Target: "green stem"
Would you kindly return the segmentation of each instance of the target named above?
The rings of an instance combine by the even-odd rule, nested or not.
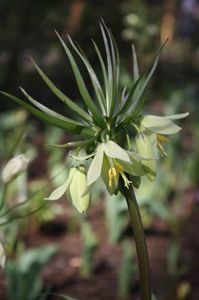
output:
[[[133,229],[135,242],[136,246],[138,261],[139,268],[140,282],[140,291],[141,295],[140,299],[143,300],[151,300],[151,292],[150,277],[149,262],[147,249],[144,232],[141,218],[138,205],[137,202],[134,192],[133,188],[129,189],[127,189],[121,185],[120,190],[125,197],[127,202],[129,212]]]

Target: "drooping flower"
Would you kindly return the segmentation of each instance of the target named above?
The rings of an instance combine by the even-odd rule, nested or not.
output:
[[[82,195],[82,191],[86,188],[87,184],[86,177],[85,168],[84,166],[80,166],[78,167],[74,167],[69,170],[69,174],[68,177],[64,183],[64,184],[55,189],[48,198],[45,198],[45,200],[57,200],[59,199],[66,193],[69,198],[71,199],[72,203],[80,213],[85,213],[87,210],[89,206],[90,200],[90,193],[88,192],[84,195]]]
[[[126,173],[130,175],[137,176],[142,176],[144,173],[142,169],[141,165],[138,160],[134,159],[132,161],[127,151],[126,151],[117,144],[111,140],[103,143],[100,143],[97,147],[95,156],[90,165],[87,175],[87,184],[89,188],[101,175],[106,187],[110,194],[114,194],[117,190],[120,176],[122,178],[125,187],[128,188],[133,183],[127,177]]]
[[[184,113],[182,114],[172,115],[163,117],[152,115],[147,115],[141,118],[138,130],[138,132],[135,138],[136,147],[138,152],[142,155],[148,157],[157,157],[159,151],[163,155],[167,155],[163,145],[164,143],[170,141],[166,136],[177,133],[182,129],[171,120],[176,120],[184,118],[190,114],[188,113]],[[153,160],[141,160],[143,168],[146,172],[147,177],[152,181],[156,178],[156,166],[157,164],[155,159]]]

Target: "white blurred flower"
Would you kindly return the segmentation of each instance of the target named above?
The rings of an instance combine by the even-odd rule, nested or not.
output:
[[[6,259],[5,250],[2,244],[0,242],[0,267],[4,268],[5,266]]]
[[[7,183],[14,179],[16,177],[27,169],[27,168],[29,161],[24,154],[19,154],[21,155],[18,155],[9,160],[3,169],[2,174],[2,179],[4,183]]]

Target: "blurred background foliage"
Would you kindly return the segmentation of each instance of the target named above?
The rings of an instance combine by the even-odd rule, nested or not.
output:
[[[188,299],[195,300],[199,299],[199,282],[198,273],[199,267],[195,260],[199,249],[199,244],[196,240],[198,221],[199,181],[199,125],[198,121],[199,73],[199,0],[193,0],[147,0],[128,0],[90,1],[80,0],[54,1],[0,0],[0,90],[20,95],[19,86],[23,86],[33,97],[68,115],[66,108],[57,101],[38,77],[29,58],[31,56],[60,88],[75,101],[81,100],[70,67],[55,34],[54,28],[66,39],[68,33],[84,50],[95,69],[99,71],[99,64],[91,40],[94,39],[100,46],[102,42],[98,22],[102,17],[111,29],[119,47],[121,59],[121,85],[126,86],[130,85],[132,78],[132,64],[131,43],[135,43],[141,74],[147,70],[160,44],[169,39],[168,43],[161,55],[160,62],[146,93],[146,111],[156,114],[170,114],[188,111],[192,114],[182,124],[184,129],[181,135],[172,139],[168,147],[168,156],[161,160],[158,178],[153,184],[143,181],[141,188],[137,193],[149,245],[153,274],[152,278],[153,288],[159,299]],[[43,203],[43,197],[65,180],[65,169],[67,165],[66,152],[45,146],[45,144],[66,143],[71,137],[60,130],[44,124],[0,95],[0,160],[1,170],[12,157],[21,153],[25,154],[29,161],[29,167],[25,172],[12,181],[5,187],[1,180],[0,242],[4,245],[8,263],[5,277],[7,282],[7,298],[13,300],[14,279],[17,275],[19,282],[24,275],[19,264],[28,253],[25,248],[34,248],[50,242],[58,243],[59,247],[57,259],[47,271],[49,279],[44,282],[45,290],[63,292],[56,285],[56,272],[64,272],[66,281],[74,279],[74,275],[83,277],[82,289],[76,291],[69,287],[62,290],[80,299],[93,299],[89,288],[83,288],[90,278],[99,280],[98,275],[105,268],[101,281],[113,284],[107,270],[112,269],[118,280],[117,296],[121,299],[128,299],[128,295],[137,295],[138,279],[135,259],[130,250],[128,214],[125,204],[120,197],[111,197],[103,193],[101,185],[96,186],[96,198],[89,213],[88,220],[81,220],[71,207],[63,201],[49,205]],[[30,299],[38,298],[42,291],[41,270],[55,251],[47,248],[33,250],[34,260],[27,267],[35,283]],[[104,296],[102,287],[93,284],[99,299],[116,299],[115,288]],[[46,252],[46,260],[37,263],[37,251]],[[67,273],[58,267],[61,263],[71,272]],[[159,246],[158,237],[165,238],[163,246]],[[6,286],[3,278],[0,286]],[[106,223],[106,230],[100,227]],[[162,263],[160,253],[164,252]],[[77,241],[81,233],[81,243]],[[83,68],[82,73],[87,76]],[[28,218],[21,218],[30,214]]]

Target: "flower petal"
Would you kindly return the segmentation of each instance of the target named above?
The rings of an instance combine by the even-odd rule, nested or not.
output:
[[[68,188],[71,182],[72,178],[74,174],[74,169],[76,168],[71,168],[69,172],[69,175],[67,179],[64,184],[60,186],[52,192],[48,198],[44,198],[44,200],[57,200],[61,198],[64,194]]]
[[[119,174],[120,173],[116,172],[115,176],[112,177],[110,182],[110,177],[109,172],[112,167],[114,168],[114,165],[111,158],[110,158],[105,155],[104,156],[102,170],[102,178],[105,184],[108,191],[111,195],[114,194],[118,186],[119,180]]]
[[[101,143],[97,148],[95,156],[90,165],[89,170],[88,168],[87,179],[87,185],[91,185],[93,183],[100,177],[102,168],[104,152],[102,145]]]
[[[90,193],[88,193],[83,196],[82,195],[82,191],[84,191],[87,185],[87,179],[84,167],[78,167],[80,168],[75,168],[74,176],[73,177],[69,187],[70,196],[72,201],[72,203],[80,213],[85,213],[87,210],[89,206],[90,200]]]
[[[131,163],[126,162],[119,160],[116,161],[122,166],[122,167],[125,173],[127,173],[134,176],[140,176],[145,175],[145,172],[144,172],[140,162],[134,159],[133,160],[132,158]]]
[[[176,114],[167,116],[164,117],[167,118],[170,120],[176,120],[184,118],[188,116],[189,114],[189,112],[185,112],[187,113]]]
[[[123,161],[131,162],[130,161],[130,159],[128,153],[116,143],[110,140],[105,143],[103,143],[103,146],[105,154],[109,157],[119,159]]]
[[[155,154],[157,146],[153,145],[155,140],[157,144],[156,136],[155,134],[145,133],[140,133],[142,134],[138,134],[135,139],[138,152],[142,155],[148,157],[155,157]],[[155,180],[156,176],[156,160],[141,160],[141,163],[144,170],[148,179],[152,181]]]
[[[6,260],[6,256],[4,247],[1,243],[0,241],[0,267],[4,268],[5,266]]]
[[[168,134],[174,134],[180,131],[181,129],[181,127],[180,127],[175,124],[167,117],[162,117],[151,115],[148,115],[144,116],[141,122],[141,125],[148,129],[149,129],[154,132],[167,135]]]

